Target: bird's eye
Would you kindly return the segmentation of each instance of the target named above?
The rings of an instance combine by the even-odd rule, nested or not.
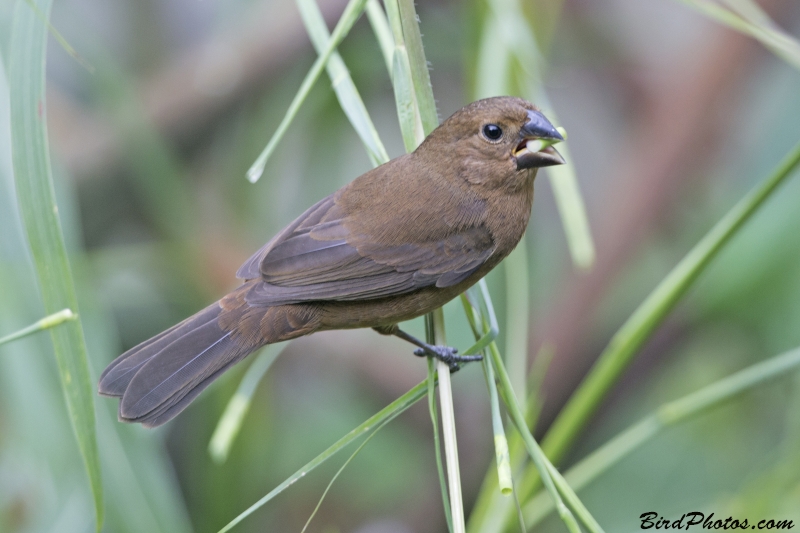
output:
[[[488,124],[483,127],[483,133],[486,138],[493,141],[498,140],[502,136],[503,132],[501,128],[495,124]]]

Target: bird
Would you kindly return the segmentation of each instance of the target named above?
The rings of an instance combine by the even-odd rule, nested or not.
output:
[[[414,354],[438,358],[455,369],[459,363],[477,360],[481,356],[460,356],[453,347],[430,345],[400,330],[398,323],[429,313],[468,289],[508,256],[522,238],[532,211],[534,179],[538,169],[566,162],[552,145],[564,138],[536,106],[521,98],[504,96],[479,100],[461,108],[430,133],[414,151],[396,158],[365,173],[309,208],[256,252],[235,273],[243,283],[216,302],[160,334],[126,351],[107,366],[99,380],[98,391],[100,395],[119,398],[118,420],[155,428],[175,417],[221,374],[262,346],[326,330],[368,328],[409,341],[418,347]]]

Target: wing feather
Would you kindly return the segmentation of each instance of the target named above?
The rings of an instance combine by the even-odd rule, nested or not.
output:
[[[363,229],[355,236],[351,231],[349,221],[336,201],[336,195],[331,195],[314,205],[248,260],[236,274],[245,279],[261,278],[262,282],[255,284],[246,295],[247,303],[256,306],[270,306],[313,301],[330,300],[347,301],[379,298],[408,293],[428,286],[447,287],[463,281],[484,264],[494,251],[494,241],[488,229],[480,223],[458,228],[443,224],[441,229],[427,227],[419,233],[427,235],[429,240],[418,242],[386,242],[370,235],[381,235],[385,228],[374,228],[365,235]]]

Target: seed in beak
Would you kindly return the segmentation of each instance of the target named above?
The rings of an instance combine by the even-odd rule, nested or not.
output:
[[[545,143],[539,139],[532,139],[527,141],[526,147],[529,152],[534,153],[539,151],[546,147]]]

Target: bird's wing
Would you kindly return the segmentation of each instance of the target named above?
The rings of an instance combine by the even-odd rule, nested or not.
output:
[[[252,305],[274,305],[325,300],[343,301],[378,298],[403,294],[428,286],[447,287],[461,282],[481,266],[494,251],[492,235],[485,226],[478,224],[447,231],[445,223],[441,231],[432,231],[429,223],[424,230],[426,237],[418,242],[406,242],[397,238],[381,238],[381,227],[356,233],[332,194],[308,210],[246,262],[238,272],[239,277],[250,279],[261,277],[262,283],[255,284],[245,299]]]

